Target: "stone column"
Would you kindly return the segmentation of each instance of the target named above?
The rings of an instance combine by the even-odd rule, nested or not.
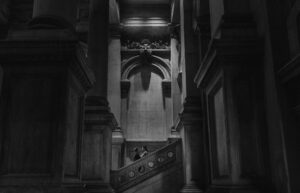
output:
[[[179,43],[177,39],[179,37],[174,34],[171,37],[171,63],[172,83],[172,87],[171,89],[173,101],[173,125],[175,125],[179,114],[181,109],[181,95],[180,86],[178,81],[179,73],[180,73],[179,66]],[[171,131],[171,138],[178,136],[177,132],[175,128],[174,127]]]
[[[113,191],[110,185],[110,175],[111,163],[112,151],[111,153],[112,145],[112,131],[117,126],[115,119],[113,115],[109,110],[107,100],[103,98],[95,96],[88,96],[86,100],[85,109],[85,125],[83,137],[82,163],[81,174],[82,179],[86,185],[88,191],[91,192],[113,192]]]
[[[203,102],[205,109],[206,128],[208,144],[208,148],[206,148],[209,152],[206,157],[210,157],[209,162],[210,173],[208,186],[209,192],[227,192],[235,189],[239,192],[259,192],[257,188],[264,178],[264,159],[262,155],[263,150],[260,136],[263,136],[264,124],[260,102],[263,101],[261,94],[262,92],[260,87],[261,81],[260,67],[262,59],[262,54],[260,49],[261,45],[256,35],[256,30],[254,22],[247,14],[247,10],[241,8],[242,14],[235,14],[232,9],[224,7],[225,15],[221,17],[222,23],[218,28],[219,32],[219,36],[212,39],[211,46],[207,53],[207,57],[203,60],[196,77],[195,80],[203,92]]]
[[[211,36],[215,38],[220,38],[221,34],[220,29],[221,21],[225,18],[231,18],[235,16],[237,20],[241,19],[243,15],[249,15],[250,13],[250,7],[249,0],[245,0],[241,1],[237,0],[210,0],[209,7],[210,5],[210,12],[211,32]]]
[[[211,32],[210,17],[210,13],[209,0],[201,0],[203,1],[198,1],[198,5],[195,11],[194,22],[195,20],[194,26],[194,30],[197,34],[198,38],[199,60],[200,65],[202,61],[205,56],[206,52],[208,51],[209,45],[211,38]]]
[[[203,179],[204,171],[202,167],[204,163],[203,153],[203,139],[201,114],[200,101],[199,99],[190,99],[185,101],[184,106],[184,111],[180,115],[179,129],[182,138],[183,146],[184,170],[184,175],[185,185],[181,191],[183,193],[188,192],[197,193],[202,191],[199,186],[203,183]]]
[[[198,42],[197,36],[194,32],[193,27],[193,18],[192,13],[193,5],[192,1],[186,1],[182,0],[180,1],[181,27],[180,31],[181,37],[181,59],[180,63],[182,70],[182,102],[188,97],[195,96],[199,96],[199,92],[196,85],[194,83],[194,78],[196,74],[199,65],[198,56],[198,49],[197,40]]]
[[[120,31],[120,27],[117,23],[113,25],[110,25],[110,36],[108,48],[108,100],[110,104],[112,112],[115,115],[118,126],[114,131],[113,129],[112,138],[112,169],[119,169],[122,165],[122,147],[124,140],[123,134],[120,126],[121,120],[121,50]]]
[[[87,95],[93,96],[97,96],[107,98],[108,74],[108,43],[109,21],[109,9],[108,4],[109,6],[109,0],[100,0],[102,1],[95,0],[91,0],[90,11],[89,37],[88,44],[88,51],[89,63],[91,67],[94,71],[96,78],[96,83],[92,90]]]
[[[185,185],[181,191],[182,192],[202,192],[199,186],[201,180],[199,176],[203,174],[203,170],[200,170],[202,164],[199,158],[202,152],[201,150],[203,147],[201,143],[200,124],[200,118],[201,105],[199,101],[200,99],[200,92],[197,88],[197,86],[194,82],[194,78],[196,74],[199,64],[198,57],[199,57],[197,44],[198,40],[193,28],[193,2],[191,1],[180,0],[180,7],[181,45],[181,60],[180,62],[182,70],[182,102],[184,101],[180,116],[180,125],[182,125],[180,132],[183,142],[184,160],[186,160],[184,164],[185,178]]]
[[[120,85],[121,77],[121,51],[120,30],[120,26],[118,25],[111,25],[110,28],[110,36],[108,44],[108,100],[110,104],[111,110],[114,114],[118,123],[120,123],[121,109],[121,89]]]
[[[1,65],[4,73],[0,109],[0,123],[1,127],[0,131],[2,160],[1,165],[2,170],[1,177],[1,192],[63,192],[63,184],[71,183],[77,186],[81,183],[81,161],[82,123],[85,92],[91,87],[94,81],[92,73],[87,64],[84,52],[80,46],[75,42],[65,41],[55,41],[51,42],[43,41],[14,41],[2,41],[0,48],[0,57]],[[0,68],[0,84],[1,86],[2,74]],[[16,176],[10,175],[17,172],[21,175]],[[10,134],[4,137],[3,133]],[[35,173],[34,178],[31,173]]]
[[[54,24],[52,21],[54,20],[58,22],[57,24],[66,25],[74,25],[76,20],[78,0],[34,0],[33,17],[34,18],[43,18],[43,22],[51,22],[48,24]]]
[[[109,0],[90,0],[90,17],[88,45],[88,50],[89,64],[95,74],[96,83],[87,95],[86,101],[85,120],[85,126],[83,142],[83,159],[82,178],[87,185],[88,192],[111,192],[113,191],[110,186],[110,175],[112,152],[112,131],[118,126],[113,114],[110,111],[109,104],[107,99],[108,91],[108,40],[109,18]]]

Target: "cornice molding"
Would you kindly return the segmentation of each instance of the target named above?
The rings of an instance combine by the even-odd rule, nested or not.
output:
[[[200,125],[200,124],[202,120],[202,110],[201,97],[199,96],[192,96],[186,98],[181,111],[179,114],[179,119],[177,125],[178,128],[175,130],[180,130],[181,128],[185,126],[189,126]]]
[[[76,77],[80,80],[86,90],[92,87],[95,81],[94,75],[92,71],[88,66],[87,62],[86,51],[78,41],[0,41],[0,58],[3,68],[8,68],[12,66],[24,66],[28,65],[32,66],[36,65],[40,66],[55,66],[58,68],[70,68],[73,72]]]
[[[113,114],[111,113],[108,101],[105,97],[97,96],[89,96],[86,98],[85,111],[85,125],[86,125],[91,129],[96,128],[93,126],[101,126],[105,125],[110,126],[112,130],[116,130],[115,129],[118,125],[116,120]],[[97,128],[101,129],[103,128],[97,127]]]

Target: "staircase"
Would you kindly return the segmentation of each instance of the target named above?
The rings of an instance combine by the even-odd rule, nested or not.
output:
[[[117,193],[132,193],[136,192],[141,193],[160,193],[166,192],[170,193],[174,192],[178,192],[181,187],[183,182],[182,161],[182,156],[181,139],[171,143],[170,144],[155,151],[129,165],[124,167],[117,170],[111,171],[111,183],[113,187]]]

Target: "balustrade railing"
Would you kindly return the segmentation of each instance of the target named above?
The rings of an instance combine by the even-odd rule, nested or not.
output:
[[[111,171],[111,183],[113,187],[117,192],[121,192],[128,189],[141,182],[173,166],[174,164],[182,161],[181,148],[181,140],[176,140],[178,141],[173,142],[168,145],[157,150],[140,159],[129,165],[119,169]]]

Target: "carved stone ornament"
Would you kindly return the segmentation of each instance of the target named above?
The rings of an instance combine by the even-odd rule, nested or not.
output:
[[[148,39],[143,39],[139,41],[132,40],[128,40],[122,41],[122,47],[126,49],[169,49],[170,45],[171,44],[167,41],[159,40],[151,41]]]

